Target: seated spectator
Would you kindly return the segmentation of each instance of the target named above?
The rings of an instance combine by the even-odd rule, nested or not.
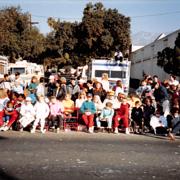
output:
[[[103,108],[103,103],[101,101],[99,96],[97,95],[96,94],[93,98],[93,101],[95,105],[96,111],[94,119],[99,118],[100,115]],[[96,123],[96,125],[97,125],[97,124]]]
[[[109,85],[108,74],[107,73],[103,73],[102,76],[101,81],[102,87],[107,93],[109,90]]]
[[[160,104],[163,108],[164,116],[166,117],[170,112],[170,108],[169,95],[166,88],[162,85],[158,83],[155,83],[153,87],[154,87],[154,91],[153,94],[155,98],[155,99],[159,105]]]
[[[56,129],[57,129],[57,133],[59,132],[60,128],[63,129],[63,117],[64,107],[61,101],[58,101],[55,96],[52,96],[50,100],[49,106],[50,110],[50,115],[49,113],[48,121],[49,127],[53,129],[53,130]]]
[[[23,86],[22,85],[20,81],[15,81],[13,86],[12,87],[12,91],[18,93],[19,94],[23,94],[24,92]]]
[[[4,112],[4,108],[5,108],[7,103],[9,100],[8,95],[5,89],[0,89],[0,127],[3,126],[4,122],[3,120]]]
[[[4,74],[4,78],[3,79],[0,83],[0,88],[4,89],[11,90],[11,82],[9,78],[9,75],[8,74]]]
[[[47,97],[50,97],[56,94],[55,92],[56,88],[56,86],[55,77],[52,75],[50,75],[49,78],[49,82],[45,85],[47,88]]]
[[[115,91],[115,97],[117,97],[119,93],[123,93],[124,95],[124,90],[123,85],[121,80],[117,80],[119,81],[116,81],[116,85],[113,87],[113,91]]]
[[[143,110],[144,114],[143,112],[144,124],[144,131],[148,132],[149,130],[150,132],[150,122],[151,116],[155,113],[155,109],[153,105],[152,106],[152,101],[150,97],[147,97],[144,102],[143,106]]]
[[[33,76],[31,79],[31,81],[29,85],[28,84],[28,88],[29,92],[33,92],[36,93],[36,91],[38,84],[37,82],[38,80],[36,76]]]
[[[74,111],[74,106],[75,108],[74,103],[75,102],[71,100],[71,95],[67,93],[64,100],[62,102],[64,109],[64,114],[67,116],[71,116],[71,115]]]
[[[145,97],[146,93],[149,93],[151,90],[151,86],[146,84],[148,83],[146,81],[142,81],[140,86],[139,87],[136,91],[136,94],[141,98]]]
[[[8,101],[6,107],[4,109],[4,122],[3,126],[0,130],[5,131],[7,131],[11,126],[17,119],[19,114],[18,115],[18,111],[14,108],[14,104],[10,101]]]
[[[39,122],[40,124],[40,129],[41,133],[45,133],[46,129],[44,129],[45,125],[45,121],[49,114],[49,107],[47,103],[45,102],[44,97],[45,96],[42,95],[38,96],[38,100],[35,105],[34,107],[35,113],[35,120],[33,124],[33,129],[32,127],[31,133],[35,133],[36,129],[36,128],[38,125]]]
[[[170,124],[170,129],[169,134],[168,134],[171,140],[175,140],[175,135],[178,133],[180,133],[180,112],[178,108],[174,108],[173,110],[172,117]]]
[[[20,127],[20,131],[24,131],[22,130],[30,124],[30,123],[34,121],[35,117],[35,111],[33,106],[31,102],[33,100],[29,97],[27,97],[25,101],[25,104],[22,104],[20,111],[21,118],[19,119]]]
[[[97,82],[94,84],[95,86],[93,90],[93,95],[99,95],[102,102],[103,102],[106,97],[106,92],[103,88],[101,83],[99,82]]]
[[[122,62],[123,58],[123,55],[121,51],[119,50],[117,50],[117,53],[116,51],[114,55],[115,61],[120,62],[118,61]]]
[[[63,101],[64,100],[67,93],[66,80],[66,78],[65,77],[61,77],[60,82],[58,79],[56,82],[56,86],[55,95],[58,100]]]
[[[86,99],[86,93],[83,91],[82,90],[79,94],[78,98],[75,100],[75,107],[79,109],[80,109],[83,103]]]
[[[132,108],[131,117],[131,118],[133,121],[133,129],[134,133],[142,133],[143,117],[143,112],[140,101],[136,101],[135,103],[135,107]]]
[[[125,96],[122,100],[122,102],[120,108],[116,110],[116,113],[114,119],[114,126],[115,130],[114,133],[116,134],[120,133],[118,132],[119,122],[122,120],[125,130],[125,133],[128,134],[129,134],[129,104],[127,103],[127,99]]]
[[[36,96],[41,95],[45,96],[45,88],[44,81],[44,77],[42,77],[39,79],[39,83],[36,88],[36,93],[38,95]]]
[[[103,121],[107,122],[107,129],[109,134],[112,130],[112,121],[114,114],[114,109],[112,108],[112,104],[111,102],[107,102],[104,108],[103,108],[101,113],[99,117],[96,118],[97,128],[101,128],[101,122],[105,122]]]
[[[180,81],[176,80],[176,76],[175,76],[171,74],[170,77],[169,81],[169,85],[174,85],[176,86],[180,83],[178,82]]]
[[[87,93],[89,93],[93,94],[93,82],[91,80],[87,80]]]
[[[154,113],[156,114],[152,116],[150,120],[150,124],[154,131],[154,134],[167,134],[167,120],[165,116],[158,110]]]
[[[112,104],[114,109],[115,109],[115,105],[116,105],[115,103],[115,99],[114,94],[115,96],[114,91],[111,91],[107,92],[107,94],[106,98],[103,102],[103,107],[105,107],[107,102],[111,102]]]
[[[93,133],[94,131],[94,115],[96,112],[96,110],[94,102],[92,100],[92,94],[87,94],[87,100],[83,102],[82,106],[81,106],[80,110],[82,114],[82,118],[86,125],[89,130],[89,133]]]
[[[80,91],[80,88],[77,83],[75,78],[71,78],[70,82],[67,86],[67,93],[71,94],[72,99],[71,97],[71,99],[75,102],[75,101],[77,98]]]

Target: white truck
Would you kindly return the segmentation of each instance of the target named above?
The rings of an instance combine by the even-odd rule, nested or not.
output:
[[[101,78],[103,73],[107,73],[109,77],[109,81],[111,86],[111,89],[115,84],[117,80],[121,80],[124,88],[124,92],[127,94],[129,91],[130,72],[131,62],[127,60],[129,59],[123,59],[123,61],[122,62],[118,62],[113,59],[108,60],[104,59],[92,59],[91,63],[88,66],[88,73],[87,75],[89,79],[93,79],[94,78],[98,80],[99,81],[101,81]]]
[[[5,56],[0,56],[0,79],[4,77],[5,76],[3,75],[8,73],[8,58]]]
[[[28,62],[25,60],[21,60],[23,61],[18,61],[15,63],[9,63],[8,70],[9,74],[11,74],[11,76],[14,76],[15,73],[18,72],[21,74],[21,77],[23,81],[27,84],[29,83],[32,77],[32,76],[36,76],[39,80],[39,78],[44,76],[44,70],[43,65],[41,65],[34,63]]]

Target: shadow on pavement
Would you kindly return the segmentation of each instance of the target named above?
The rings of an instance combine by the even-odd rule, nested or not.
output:
[[[0,170],[0,180],[18,180],[18,178],[12,176],[6,173],[1,169]]]
[[[8,139],[8,138],[1,136],[0,135],[0,140],[3,140]]]
[[[143,136],[150,137],[158,139],[169,140],[169,138],[167,136],[163,135],[157,135],[149,133],[145,133],[147,134],[143,134],[145,135]]]

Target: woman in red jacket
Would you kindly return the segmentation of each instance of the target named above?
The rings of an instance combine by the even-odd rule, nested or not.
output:
[[[116,110],[116,114],[114,118],[114,126],[115,130],[114,133],[117,134],[118,134],[118,130],[119,122],[121,119],[123,122],[123,124],[125,128],[125,133],[128,134],[129,134],[129,104],[127,103],[127,99],[125,98],[123,98],[120,108]]]

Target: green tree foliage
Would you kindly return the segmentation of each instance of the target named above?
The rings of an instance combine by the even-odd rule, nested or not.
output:
[[[0,29],[0,54],[8,55],[13,63],[19,56],[33,62],[37,62],[41,63],[45,62],[54,64],[60,67],[66,65],[72,65],[74,66],[86,64],[92,58],[108,57],[109,58],[113,57],[114,53],[117,49],[121,50],[125,54],[126,50],[128,50],[130,45],[130,18],[123,15],[118,12],[117,9],[106,9],[102,3],[94,3],[96,4],[88,3],[84,9],[83,14],[82,22],[68,22],[57,20],[51,17],[48,18],[47,22],[52,31],[45,37],[40,33],[38,29],[31,24],[30,19],[30,14],[26,13],[22,13],[20,7],[13,7],[5,8],[0,10],[0,20],[1,24]]]
[[[22,13],[20,7],[10,7],[0,10],[0,20],[1,24],[0,29],[0,54],[3,54],[9,56],[11,61],[15,61],[18,57],[32,61],[36,61],[38,60],[38,56],[44,51],[44,40],[45,40],[44,36],[40,33],[38,29],[34,27],[31,27],[30,20],[30,15],[27,13]]]
[[[121,14],[115,9],[105,9],[102,3],[95,3],[97,4],[88,3],[84,9],[83,15],[82,22],[78,23],[62,22],[60,20],[56,20],[52,18],[48,18],[48,23],[52,30],[48,35],[46,39],[48,45],[45,53],[44,54],[46,57],[47,55],[51,58],[56,58],[60,61],[57,61],[58,64],[67,64],[80,65],[84,64],[89,61],[92,57],[96,58],[105,57],[113,58],[114,53],[117,49],[121,50],[124,54],[129,48],[131,42],[130,39],[130,18],[125,16]],[[64,57],[68,54],[68,58]]]
[[[160,52],[158,52],[157,57],[157,65],[164,69],[165,72],[169,74],[172,74],[180,76],[180,33],[179,33],[176,39],[174,49],[173,49],[169,47],[167,47]]]

